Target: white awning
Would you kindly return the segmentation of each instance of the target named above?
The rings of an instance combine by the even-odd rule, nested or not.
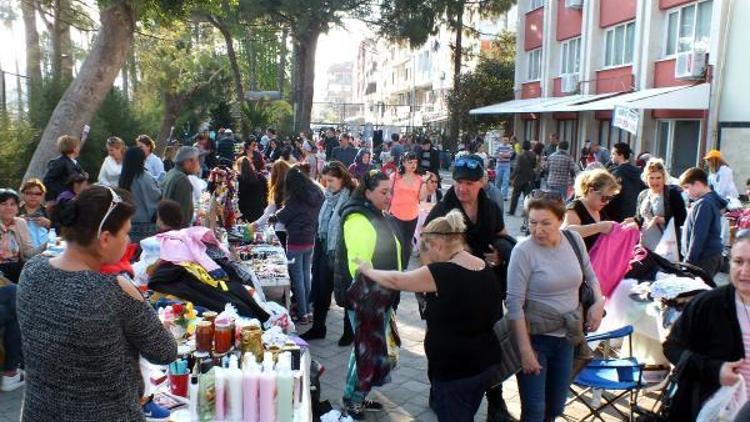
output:
[[[693,110],[708,109],[710,84],[705,83],[692,86],[681,86],[646,89],[609,97],[598,101],[588,102],[569,107],[569,111],[588,111],[613,110],[616,105],[639,109],[682,109]]]
[[[612,92],[607,94],[589,95],[584,95],[580,94],[561,97],[540,97],[528,99],[518,99],[492,105],[470,110],[469,113],[474,115],[485,114],[522,113],[535,113],[565,111],[578,111],[569,107],[583,102],[587,102],[614,95]]]
[[[526,106],[544,102],[548,98],[532,98],[528,99],[517,99],[491,105],[470,110],[468,114],[494,114],[515,113],[519,112],[518,110]]]

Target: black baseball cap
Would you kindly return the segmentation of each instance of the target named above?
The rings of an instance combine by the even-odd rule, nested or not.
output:
[[[473,154],[464,155],[457,158],[454,163],[453,178],[455,180],[462,180],[462,179],[474,181],[478,181],[482,179],[484,175],[483,159],[477,155]]]

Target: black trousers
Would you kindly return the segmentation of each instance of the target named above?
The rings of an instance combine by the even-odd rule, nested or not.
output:
[[[514,186],[511,198],[509,213],[514,215],[518,204],[519,198],[522,192],[526,197],[531,193],[532,187],[531,183],[527,183],[522,186]]]
[[[6,278],[12,282],[17,284],[19,280],[20,274],[23,267],[23,264],[19,262],[9,262],[0,264],[0,270]]]
[[[334,274],[324,247],[316,238],[313,255],[312,268],[311,293],[311,297],[313,304],[313,321],[316,325],[321,324],[324,328],[331,301],[331,297],[333,292],[334,286],[333,276]]]
[[[395,218],[394,219],[399,229],[401,237],[403,256],[405,257],[402,263],[404,269],[408,268],[408,261],[411,255],[413,239],[418,221],[418,218],[413,220],[405,221]]]

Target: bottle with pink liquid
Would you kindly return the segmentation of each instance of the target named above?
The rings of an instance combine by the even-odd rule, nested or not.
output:
[[[263,370],[259,378],[259,422],[275,422],[276,376],[271,352],[264,352]]]
[[[224,422],[226,419],[226,370],[221,367],[215,367],[215,422]]]
[[[243,422],[259,422],[259,386],[260,368],[253,354],[247,351],[243,358],[243,371],[242,375],[243,385],[243,407],[244,417]]]

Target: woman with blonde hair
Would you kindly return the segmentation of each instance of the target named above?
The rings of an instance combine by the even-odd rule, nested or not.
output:
[[[455,208],[445,216],[434,219],[425,227],[420,238],[420,256],[424,266],[412,271],[404,272],[373,269],[369,262],[359,262],[359,272],[388,289],[411,292],[436,293],[428,296],[425,315],[427,327],[424,343],[425,351],[428,361],[428,374],[431,381],[435,410],[440,421],[469,421],[473,419],[487,389],[498,383],[501,350],[493,331],[493,325],[501,316],[502,307],[500,286],[491,267],[483,260],[466,251],[464,236],[466,225],[462,212]]]
[[[575,183],[575,200],[568,204],[562,227],[578,232],[584,239],[588,251],[592,248],[600,234],[608,234],[616,222],[610,221],[603,209],[620,191],[620,185],[614,177],[607,171],[603,169],[595,169],[582,172],[577,177]]]
[[[97,181],[101,185],[111,187],[117,187],[119,183],[120,175],[122,171],[122,166],[125,150],[125,142],[119,137],[114,136],[107,139],[106,144],[106,149],[108,154],[103,163],[100,170]]]
[[[724,160],[720,151],[713,149],[704,158],[709,170],[709,183],[713,190],[721,197],[725,199],[738,198],[739,193],[734,182],[732,169],[728,165],[726,161]]]
[[[641,244],[649,249],[654,250],[660,239],[670,219],[674,218],[677,239],[680,239],[680,229],[684,223],[687,213],[681,190],[678,186],[668,184],[669,177],[662,159],[652,158],[646,162],[642,175],[642,180],[648,187],[638,195],[635,220],[642,229]]]
[[[256,230],[268,224],[268,219],[284,206],[285,191],[284,187],[287,173],[291,167],[285,160],[277,160],[272,166],[270,179],[268,183],[268,204],[265,209],[262,216],[252,223],[253,228]],[[283,223],[276,221],[274,224],[274,229],[278,238],[282,245],[286,248],[286,229]]]

